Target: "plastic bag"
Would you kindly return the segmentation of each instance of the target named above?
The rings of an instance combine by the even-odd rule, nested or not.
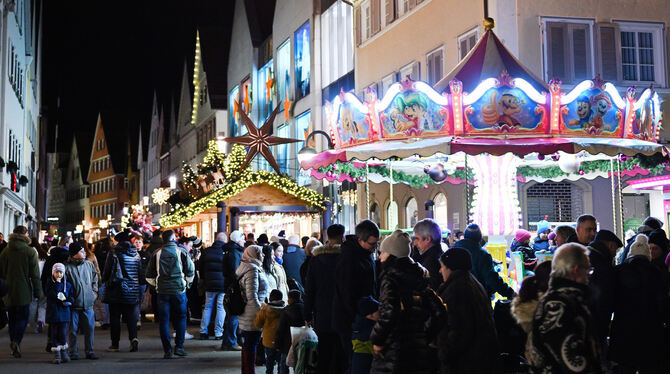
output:
[[[292,343],[287,358],[287,366],[293,367],[295,374],[315,374],[317,370],[318,355],[317,351],[318,343],[318,338],[312,327],[290,327],[291,331]]]

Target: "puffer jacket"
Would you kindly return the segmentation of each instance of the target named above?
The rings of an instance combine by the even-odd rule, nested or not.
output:
[[[282,265],[275,261],[274,260],[272,264],[273,268],[273,272],[276,278],[277,282],[277,288],[281,291],[283,296],[282,300],[286,303],[288,302],[288,291],[289,291],[286,274]]]
[[[379,308],[379,317],[374,326],[370,338],[372,344],[383,347],[382,354],[374,358],[372,365],[372,373],[430,373],[436,371],[436,365],[429,349],[431,320],[437,323],[445,317],[446,311],[441,301],[430,287],[427,270],[409,258],[399,258],[389,265],[384,264],[380,291]]]
[[[203,250],[199,262],[199,269],[201,281],[204,281],[205,285],[205,290],[208,292],[225,292],[224,283],[224,254],[223,247],[226,244],[220,241],[215,241],[212,246]]]
[[[105,291],[103,297],[103,302],[110,304],[136,304],[139,300],[139,273],[141,269],[141,260],[134,246],[129,242],[120,242],[113,250],[109,252],[106,261],[105,269],[103,273],[103,281],[105,284]],[[114,282],[114,278],[117,262],[120,267],[123,278],[120,282]]]
[[[254,322],[256,316],[260,310],[268,294],[267,285],[264,271],[257,265],[244,262],[241,262],[235,274],[239,280],[241,288],[246,300],[244,311],[238,318],[239,326],[242,331],[260,331],[260,329],[255,327]]]
[[[475,278],[479,281],[484,288],[490,298],[492,298],[496,292],[505,297],[510,298],[514,296],[515,292],[500,276],[495,270],[491,254],[481,247],[479,243],[468,239],[463,239],[456,242],[452,247],[458,247],[466,249],[470,253],[472,261],[472,267],[471,272]]]
[[[9,290],[5,300],[6,306],[21,306],[30,304],[33,299],[39,297],[42,289],[40,282],[38,258],[37,253],[34,248],[29,247],[30,239],[26,236],[18,234],[10,234],[8,243],[5,249],[0,256],[0,279],[4,279],[7,283]]]
[[[270,348],[274,348],[274,341],[280,318],[281,312],[285,308],[285,304],[283,300],[276,301],[273,301],[262,305],[261,309],[255,318],[254,323],[257,328],[262,329],[262,343],[264,347]]]
[[[64,276],[61,282],[56,282],[52,277],[47,283],[46,293],[45,295],[47,300],[46,317],[46,322],[51,323],[58,323],[69,322],[71,318],[70,307],[65,305],[64,302],[72,303],[72,287],[71,285]],[[62,301],[58,299],[58,294],[62,292],[65,296],[66,300]]]
[[[78,259],[70,258],[67,263],[65,275],[72,287],[72,308],[77,309],[87,309],[92,307],[98,295],[98,276],[95,267],[91,262],[84,259]]]
[[[445,303],[448,311],[448,325],[440,331],[439,346],[439,356],[443,372],[452,373],[494,373],[498,356],[498,346],[495,327],[492,315],[491,304],[482,286],[467,270],[452,270],[448,279],[440,288],[440,296]]]
[[[335,293],[335,284],[332,279],[335,279],[335,270],[341,251],[341,244],[328,242],[324,245],[318,247],[313,250],[313,256],[307,273],[305,285],[304,313],[306,321],[312,321],[314,328],[317,333],[326,332],[333,332],[331,324],[333,300]]]
[[[589,256],[590,262],[593,272],[589,278],[589,295],[588,304],[595,327],[597,336],[600,342],[604,344],[609,334],[611,318],[614,310],[616,295],[616,276],[615,269],[613,265],[613,258],[605,242],[595,241],[589,245]]]
[[[164,244],[162,248],[154,252],[150,259],[146,274],[146,279],[148,284],[156,288],[157,294],[178,295],[184,293],[193,281],[195,273],[194,265],[189,256],[184,250],[179,247],[175,241]]]
[[[236,279],[235,274],[236,270],[239,266],[241,262],[241,258],[244,250],[239,244],[233,242],[229,242],[223,246],[224,256],[224,289],[227,289],[230,285]]]
[[[54,264],[57,263],[67,264],[69,256],[68,248],[60,247],[51,247],[48,252],[48,256],[42,269],[41,277],[41,281],[43,289],[47,289],[46,288],[49,281],[52,277],[51,271]]]

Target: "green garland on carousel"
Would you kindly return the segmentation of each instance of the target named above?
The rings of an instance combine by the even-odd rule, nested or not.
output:
[[[318,168],[318,173],[326,174],[329,172],[333,174],[343,174],[348,175],[353,179],[357,181],[363,181],[367,172],[364,167],[357,168],[350,162],[337,161],[325,167]],[[393,170],[393,178],[394,182],[402,182],[407,184],[414,188],[421,188],[427,185],[434,184],[438,184],[426,174],[416,175],[408,174],[402,171]],[[377,174],[386,178],[390,177],[390,169],[384,165],[368,166],[369,174]],[[466,170],[462,168],[457,168],[454,173],[447,176],[464,181],[466,177]],[[473,172],[470,169],[468,173],[468,180],[474,180]]]
[[[518,168],[518,175],[524,178],[538,178],[549,179],[569,176],[570,174],[563,171],[557,166],[553,166],[542,168],[536,168],[526,166]],[[602,172],[606,173],[611,171],[611,164],[609,160],[598,160],[594,161],[586,161],[581,163],[579,170],[586,174]],[[666,168],[666,164],[659,164],[650,168],[645,168],[641,166],[638,158],[629,158],[625,161],[621,161],[621,171],[632,170],[638,167],[648,170],[653,175],[658,175]]]

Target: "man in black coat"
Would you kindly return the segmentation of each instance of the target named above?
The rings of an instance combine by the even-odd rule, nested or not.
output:
[[[380,234],[379,229],[375,223],[369,220],[363,220],[355,227],[355,235],[348,235],[341,247],[341,254],[335,270],[335,296],[333,300],[332,328],[338,332],[342,346],[344,357],[345,372],[348,372],[351,363],[352,347],[351,337],[352,331],[352,324],[357,313],[357,304],[362,297],[371,296],[377,299],[375,264],[373,254],[379,243]]]
[[[440,264],[439,259],[443,252],[441,246],[441,229],[438,223],[434,219],[427,218],[419,221],[413,228],[414,235],[413,246],[416,249],[412,251],[411,258],[428,270],[430,279],[429,284],[434,291],[437,291],[442,281],[440,273]]]
[[[201,280],[204,284],[205,295],[206,299],[200,325],[200,340],[207,340],[209,336],[208,331],[208,327],[211,319],[212,311],[215,309],[216,316],[214,328],[214,335],[216,340],[223,339],[224,322],[225,314],[223,306],[224,289],[224,252],[223,248],[226,244],[227,240],[227,235],[223,231],[216,234],[216,239],[212,246],[202,251],[199,262],[199,269]]]
[[[589,293],[588,306],[596,329],[595,333],[601,348],[602,358],[606,358],[607,341],[612,313],[614,312],[615,299],[616,295],[615,289],[616,277],[613,262],[614,257],[618,248],[624,247],[622,241],[612,232],[608,230],[600,230],[596,235],[593,242],[589,244],[589,258],[593,272],[589,278]],[[605,365],[609,366],[609,362],[604,362]]]
[[[317,369],[318,373],[341,373],[343,364],[342,349],[337,332],[331,327],[332,311],[332,302],[335,292],[335,286],[334,282],[336,266],[341,253],[341,245],[344,239],[345,227],[339,224],[334,224],[327,228],[328,240],[325,245],[314,248],[313,257],[307,272],[305,287],[304,311],[306,322],[311,322],[319,339],[318,352],[319,359]]]
[[[224,293],[232,283],[237,281],[235,272],[241,261],[245,239],[244,235],[240,230],[236,230],[231,233],[229,242],[222,247],[224,254]],[[225,317],[223,338],[221,345],[221,350],[228,351],[232,350],[241,351],[237,338],[238,317],[229,314]]]

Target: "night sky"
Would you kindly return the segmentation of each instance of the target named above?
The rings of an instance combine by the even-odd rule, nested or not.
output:
[[[187,60],[191,72],[195,45],[196,13],[194,2],[165,0],[116,1],[45,0],[44,6],[43,61],[43,114],[47,116],[50,130],[49,145],[53,144],[55,125],[59,123],[58,151],[69,151],[72,132],[93,135],[98,113],[102,113],[103,122],[111,122],[122,134],[128,128],[130,136],[138,136],[140,124],[147,135],[150,121],[153,93],[155,89],[161,104],[166,108],[171,98],[177,102],[184,61]],[[60,97],[60,110],[56,103]]]

